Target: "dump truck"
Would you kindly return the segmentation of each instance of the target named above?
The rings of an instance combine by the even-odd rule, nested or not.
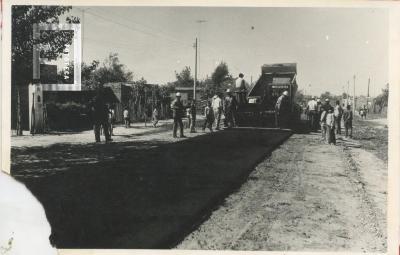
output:
[[[292,122],[299,120],[301,112],[298,105],[294,101],[294,97],[297,91],[298,87],[296,80],[297,71],[297,67],[296,63],[284,63],[282,64],[266,64],[261,67],[261,74],[258,80],[248,93],[247,92],[239,91],[235,92],[238,100],[238,107],[236,117],[236,124],[239,126],[252,126],[275,127],[277,126],[275,107],[277,100],[285,90],[289,92],[291,114],[290,118]],[[246,96],[242,94],[246,92]]]

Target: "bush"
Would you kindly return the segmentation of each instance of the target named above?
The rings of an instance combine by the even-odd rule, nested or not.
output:
[[[47,120],[48,126],[50,130],[65,131],[90,129],[92,127],[90,115],[90,109],[84,104],[77,103],[77,102],[70,101],[65,103],[50,103],[46,104],[47,112]]]

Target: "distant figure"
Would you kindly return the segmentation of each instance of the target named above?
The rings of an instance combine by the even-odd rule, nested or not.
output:
[[[321,101],[318,97],[317,102],[317,125],[320,129],[321,127],[320,128],[320,123],[321,115],[323,110]]]
[[[334,113],[336,128],[336,134],[341,134],[341,123],[343,112],[343,108],[341,106],[339,101],[337,99],[336,104],[334,109]]]
[[[126,128],[130,127],[130,123],[129,114],[128,108],[126,107],[123,112],[124,121],[125,125],[125,129]]]
[[[108,118],[108,120],[109,124],[108,122],[109,132],[111,136],[115,135],[113,133],[113,127],[115,120],[115,112],[113,108],[111,107],[109,107]]]
[[[157,107],[155,106],[153,111],[152,113],[152,117],[153,127],[156,127],[158,123],[159,119],[159,115]]]
[[[109,124],[108,117],[109,119],[109,110],[106,103],[104,97],[102,89],[98,90],[97,94],[92,103],[93,121],[94,126],[95,140],[96,142],[100,142],[100,131],[102,127],[104,132],[106,142],[108,142],[112,140],[110,136],[108,124]]]
[[[336,144],[335,129],[335,118],[332,108],[328,109],[328,112],[326,116],[326,132],[328,144]]]
[[[181,94],[178,92],[177,91],[175,100],[171,103],[171,107],[173,114],[173,137],[176,138],[177,138],[177,130],[179,125],[180,132],[180,136],[181,138],[185,137],[183,133],[183,127],[182,118],[184,115],[184,107],[181,101]]]
[[[367,108],[364,104],[362,108],[361,107],[359,113],[362,119],[366,119],[367,113]]]
[[[227,89],[226,94],[227,92],[227,96],[225,97],[224,104],[223,109],[224,107],[225,123],[225,127],[231,128],[235,126],[236,125],[236,121],[235,119],[236,115],[237,103],[236,98],[232,96],[232,93],[230,89]]]
[[[351,139],[352,137],[352,132],[353,128],[352,127],[353,113],[350,105],[347,105],[347,107],[343,114],[343,118],[345,130],[345,136],[347,139],[348,135]],[[349,135],[349,131],[350,129],[350,133]]]
[[[287,128],[290,116],[290,106],[289,95],[288,91],[284,91],[280,97],[277,100],[275,107],[276,123],[279,128]]]
[[[211,105],[212,105],[210,101],[209,102],[208,100],[207,105],[204,110],[204,114],[205,120],[202,130],[203,128],[203,133],[205,130],[207,126],[211,132],[213,132],[212,126],[214,121],[214,113],[212,107],[211,109]]]
[[[186,108],[186,117],[188,120],[187,126],[184,128],[190,128],[191,124],[191,116],[190,109],[191,111],[190,106],[190,105],[189,103],[189,107]]]
[[[308,102],[306,110],[310,122],[310,126],[311,130],[315,131],[318,127],[318,122],[317,120],[318,116],[317,107],[318,105],[315,97],[314,97]]]
[[[196,108],[196,104],[195,100],[192,100],[191,104],[190,105],[190,117],[191,121],[189,126],[190,128],[190,133],[196,133],[196,128],[195,130],[196,122],[196,116],[197,112]]]
[[[327,131],[326,124],[326,120],[327,112],[323,107],[322,110],[320,118],[321,134],[322,140],[325,141],[326,139],[326,129]]]
[[[216,121],[216,128],[214,129],[219,130],[220,128],[220,122],[222,113],[222,109],[223,107],[221,97],[220,99],[219,95],[215,94],[212,100],[212,102],[211,106],[214,113],[215,123]]]
[[[322,139],[325,140],[326,140],[327,135],[327,131],[326,118],[329,111],[330,110],[332,110],[333,113],[333,108],[330,104],[330,100],[329,99],[325,99],[325,104],[321,106],[321,115],[320,119],[321,131]]]
[[[238,98],[237,99],[239,104],[242,104],[246,102],[246,99],[247,91],[244,78],[244,74],[243,73],[239,73],[239,77],[236,79],[235,84],[235,90],[238,96]]]

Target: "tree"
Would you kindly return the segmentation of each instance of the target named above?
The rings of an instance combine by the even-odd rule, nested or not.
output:
[[[379,106],[379,113],[382,113],[382,109],[383,111],[384,107],[386,107],[388,106],[389,90],[389,84],[386,84],[386,86],[383,90],[382,88],[382,93],[375,98],[374,103],[374,108],[375,110],[375,105]]]
[[[32,25],[36,23],[59,23],[59,16],[69,11],[72,7],[60,6],[37,6],[15,5],[12,8],[12,50],[11,48],[12,90],[13,94],[12,97],[14,112],[17,118],[16,123],[17,135],[22,135],[21,114],[21,99],[20,90],[22,86],[26,86],[33,81],[33,46],[36,44],[47,45],[41,51],[41,55],[45,55],[48,59],[56,59],[59,54],[64,51],[65,47],[72,42],[73,34],[69,31],[61,31],[57,32],[51,31],[42,31],[40,39],[34,41],[33,34],[33,29]],[[72,23],[76,23],[80,20],[75,17],[68,17],[65,22]]]
[[[85,90],[93,90],[98,88],[99,84],[99,83],[96,79],[95,72],[97,69],[99,65],[99,61],[95,60],[89,65],[85,63],[83,62],[82,61],[81,70],[81,75],[82,89]]]
[[[231,76],[230,77],[229,72],[227,64],[225,62],[221,62],[216,68],[212,74],[211,76],[211,80],[212,80],[216,89],[220,88],[223,84],[225,82],[228,80],[230,80]]]
[[[123,82],[132,81],[133,79],[133,73],[130,71],[126,70],[126,66],[125,65],[120,63],[117,53],[110,53],[108,57],[104,62],[103,65],[94,72],[94,78],[99,84],[101,86],[106,83],[111,82]]]
[[[190,67],[186,66],[180,73],[177,73],[175,70],[176,81],[174,82],[174,86],[177,87],[189,87],[193,86],[194,80],[191,74],[191,70]]]

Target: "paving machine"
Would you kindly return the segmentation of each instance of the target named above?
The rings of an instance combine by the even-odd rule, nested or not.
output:
[[[284,91],[288,91],[290,100],[291,116],[290,115],[291,124],[300,119],[301,111],[299,107],[294,101],[294,97],[296,93],[298,86],[296,82],[297,68],[296,63],[286,63],[282,64],[266,64],[261,67],[262,74],[256,83],[247,94],[247,92],[239,91],[235,92],[238,102],[238,106],[236,120],[237,126],[251,126],[276,127],[277,123],[275,111],[275,107],[277,100],[282,94]]]

